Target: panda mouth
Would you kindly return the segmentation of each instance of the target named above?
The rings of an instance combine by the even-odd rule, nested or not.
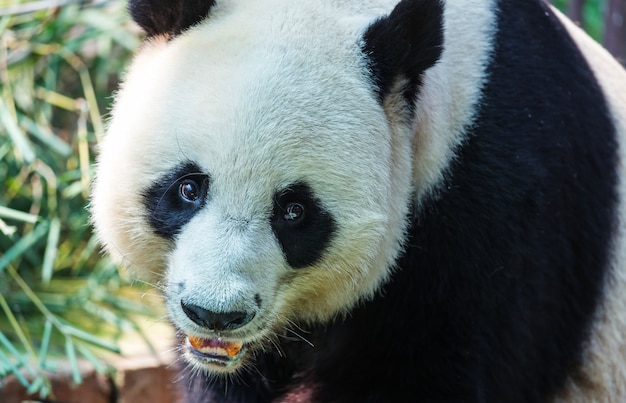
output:
[[[246,350],[244,343],[239,341],[226,341],[219,338],[215,339],[209,338],[203,338],[191,335],[187,335],[186,346],[195,358],[210,364],[227,365],[233,364],[239,360],[244,354]]]

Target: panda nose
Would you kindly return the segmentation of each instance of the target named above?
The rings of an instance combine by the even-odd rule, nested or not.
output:
[[[254,312],[249,313],[245,312],[214,312],[193,304],[187,304],[181,300],[181,306],[187,317],[200,326],[207,328],[214,331],[234,330],[243,326],[250,322],[254,318],[255,314]]]

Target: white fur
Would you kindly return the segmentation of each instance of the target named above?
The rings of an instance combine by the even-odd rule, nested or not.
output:
[[[396,1],[365,1],[306,2],[294,8],[283,0],[243,1],[221,1],[212,9],[210,19],[170,42],[161,37],[147,42],[135,60],[118,95],[99,161],[92,209],[97,233],[111,256],[140,273],[165,274],[166,291],[173,321],[188,333],[202,335],[204,331],[187,318],[180,308],[180,299],[217,311],[248,310],[257,292],[265,303],[253,322],[236,335],[245,342],[259,340],[288,324],[291,317],[323,321],[352,307],[358,300],[371,296],[386,277],[402,247],[410,194],[423,195],[441,180],[441,176],[472,117],[484,75],[493,23],[489,1],[451,2],[446,11],[446,43],[441,63],[424,76],[425,89],[418,103],[418,118],[414,126],[394,119],[388,103],[385,115],[375,100],[360,50],[360,36],[374,19],[391,11]],[[304,179],[337,221],[339,232],[317,266],[296,271],[288,268],[269,226],[269,210],[275,190]],[[191,220],[174,243],[162,240],[149,227],[140,195],[154,180],[186,159],[193,161],[212,177],[209,202],[203,211]],[[454,37],[474,38],[475,47],[459,46]],[[449,73],[459,67],[466,75]],[[468,18],[481,24],[463,23]],[[176,285],[185,283],[184,292]]]
[[[234,285],[234,276],[274,297],[272,308],[281,315],[327,319],[373,293],[386,277],[402,246],[409,194],[415,192],[420,197],[438,182],[470,122],[484,76],[493,24],[490,2],[475,0],[450,4],[446,11],[446,46],[440,64],[426,73],[415,126],[387,119],[374,100],[360,51],[359,36],[376,17],[390,12],[396,2],[386,1],[318,3],[289,7],[280,0],[249,2],[237,0],[221,2],[211,10],[210,19],[170,42],[158,38],[146,43],[134,62],[118,95],[108,133],[102,147],[93,201],[94,221],[108,253],[139,271],[161,273],[168,266],[168,284],[191,278],[193,299],[200,305],[228,309],[222,302],[252,293],[249,288],[195,294],[208,281]],[[306,178],[326,207],[335,215],[340,232],[318,267],[304,270],[284,281],[290,271],[278,257],[279,248],[267,225],[267,209],[275,189]],[[159,176],[184,160],[193,160],[212,176],[211,201],[203,213],[192,219],[174,246],[154,235],[148,225],[139,194]],[[219,235],[230,226],[225,217],[239,217],[257,224],[226,238]],[[193,327],[176,306],[172,307],[175,323]],[[474,46],[458,45],[457,36],[470,37]],[[181,297],[168,287],[173,299]],[[481,23],[467,25],[465,18]],[[450,74],[453,68],[466,74]]]
[[[291,317],[322,321],[342,312],[377,289],[402,248],[411,187],[411,132],[406,128],[391,128],[369,85],[359,37],[371,21],[394,4],[369,2],[370,10],[343,1],[332,4],[311,1],[292,8],[278,0],[251,1],[235,0],[217,3],[209,20],[170,42],[157,38],[146,43],[134,62],[117,97],[109,128],[101,149],[92,207],[96,229],[108,252],[118,260],[141,272],[164,273],[171,319],[188,334],[203,335],[205,331],[190,321],[181,310],[180,299],[217,311],[241,310],[251,307],[257,292],[265,302],[253,321],[232,337],[252,343],[287,325]],[[316,268],[289,269],[268,223],[275,191],[300,180],[306,181],[337,222],[338,233]],[[151,232],[140,195],[157,178],[185,160],[192,160],[211,176],[210,198],[205,208],[187,224],[175,242],[166,242]],[[176,285],[185,283],[184,292]]]
[[[585,366],[581,377],[571,380],[560,401],[567,402],[626,402],[626,202],[626,73],[621,65],[604,49],[596,43],[568,19],[556,11],[561,20],[585,56],[604,91],[619,137],[619,164],[620,202],[618,233],[613,245],[614,251],[612,269],[607,288],[604,293],[607,297],[601,310],[597,315],[592,334],[591,340],[584,357]]]
[[[413,174],[413,182],[419,202],[425,195],[437,190],[437,186],[442,183],[447,168],[454,157],[456,149],[465,139],[465,130],[473,123],[476,107],[480,99],[482,87],[487,79],[485,68],[488,64],[492,51],[492,38],[496,31],[495,22],[494,5],[492,0],[461,0],[459,1],[445,1],[444,24],[445,43],[441,60],[437,65],[426,71],[418,101],[413,144],[414,159]]]

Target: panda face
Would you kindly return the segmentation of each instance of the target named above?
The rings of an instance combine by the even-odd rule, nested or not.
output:
[[[350,309],[357,302],[372,295],[388,274],[402,246],[411,191],[411,137],[409,127],[399,119],[391,124],[376,95],[359,40],[370,19],[338,19],[335,13],[313,4],[282,12],[290,15],[258,17],[267,12],[262,5],[234,3],[214,9],[210,20],[171,40],[155,37],[149,40],[135,60],[118,95],[106,139],[102,145],[92,209],[97,233],[111,255],[141,274],[161,276],[171,320],[183,335],[185,355],[192,364],[213,372],[233,372],[244,366],[255,349],[271,348],[271,338],[300,322],[325,321]]]

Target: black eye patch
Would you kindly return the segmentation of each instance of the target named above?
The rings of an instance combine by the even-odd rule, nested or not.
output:
[[[161,236],[170,239],[179,233],[182,227],[205,205],[209,187],[209,176],[201,171],[197,165],[191,162],[186,162],[163,175],[148,188],[143,194],[144,204],[147,210],[149,222],[156,233]]]
[[[273,214],[271,220],[272,228],[281,246],[289,265],[294,268],[300,268],[312,265],[319,259],[336,231],[336,225],[330,213],[324,209],[310,187],[303,183],[297,183],[281,191],[277,192],[274,199]]]

